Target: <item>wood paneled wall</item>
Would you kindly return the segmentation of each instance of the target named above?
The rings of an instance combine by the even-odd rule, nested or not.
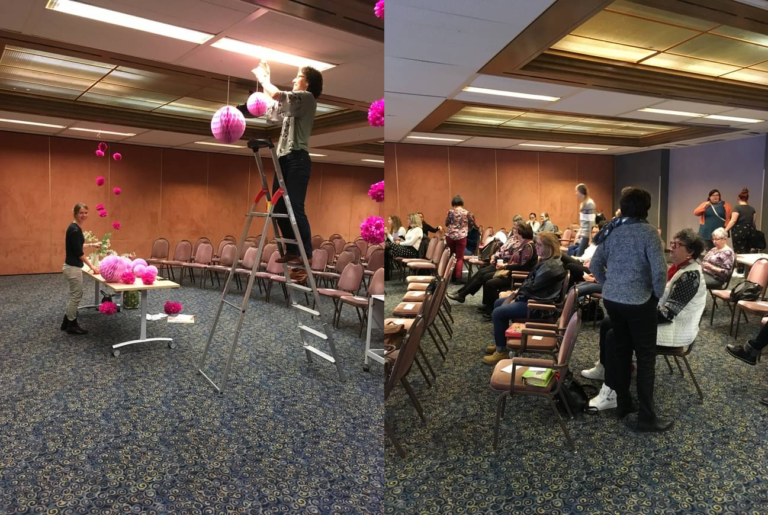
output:
[[[384,217],[397,213],[406,225],[405,214],[422,211],[426,220],[433,226],[443,225],[453,195],[460,194],[464,199],[466,208],[473,212],[478,224],[510,230],[513,216],[518,213],[526,220],[529,213],[547,211],[553,221],[561,230],[578,221],[578,202],[574,193],[576,184],[584,181],[599,211],[610,217],[613,212],[613,156],[574,154],[387,143],[385,171],[386,199],[383,205]]]
[[[172,248],[180,239],[194,240],[205,235],[216,244],[228,233],[240,238],[249,205],[261,187],[254,157],[189,151],[113,143],[108,152],[122,152],[123,161],[95,157],[95,141],[33,135],[0,131],[0,275],[57,272],[64,261],[64,233],[72,218],[74,203],[85,201],[91,214],[84,228],[100,236],[112,231],[112,247],[120,253],[134,252],[139,256],[148,256],[154,239],[161,236],[170,240]],[[313,233],[326,237],[337,232],[349,240],[359,235],[359,224],[366,216],[380,215],[381,206],[366,196],[370,185],[383,179],[383,169],[314,163],[306,205]],[[251,235],[262,233],[263,219],[252,223]],[[95,208],[100,202],[106,206],[108,217],[100,219]],[[265,162],[271,186],[273,171],[271,159]],[[107,180],[104,186],[96,187],[95,178],[101,175]],[[123,224],[119,231],[112,230],[114,220]],[[123,190],[120,196],[113,195],[112,189],[118,186]],[[262,199],[260,209],[266,208]]]

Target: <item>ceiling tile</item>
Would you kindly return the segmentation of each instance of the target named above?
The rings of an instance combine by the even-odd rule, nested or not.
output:
[[[661,99],[650,97],[594,90],[586,90],[562,100],[548,104],[544,109],[578,113],[613,116],[644,107],[649,107],[662,101]]]
[[[388,92],[407,92],[413,94],[417,94],[446,97],[450,95],[465,83],[468,77],[474,73],[474,69],[461,66],[433,63],[395,57],[385,57],[385,80],[384,89]]]
[[[507,139],[501,138],[477,137],[473,137],[457,145],[464,147],[500,148],[506,148],[523,142],[524,140]]]
[[[560,97],[562,98],[580,91],[580,88],[534,81],[509,78],[486,75],[480,75],[472,81],[471,86],[504,91],[523,93],[540,95]],[[493,98],[504,98],[496,96]]]
[[[188,144],[197,141],[207,139],[199,135],[184,134],[162,131],[151,130],[125,140],[126,143],[139,143],[149,145],[168,147],[173,147]]]

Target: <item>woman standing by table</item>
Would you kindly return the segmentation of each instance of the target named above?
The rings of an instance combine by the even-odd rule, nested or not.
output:
[[[92,265],[84,253],[84,247],[100,247],[102,243],[85,244],[82,225],[88,218],[88,206],[83,203],[77,203],[73,208],[74,220],[67,229],[65,239],[66,256],[62,271],[63,275],[69,286],[69,300],[60,330],[65,330],[70,334],[87,334],[87,331],[79,327],[77,320],[77,310],[83,295],[83,279],[82,268],[84,262],[97,276],[100,272],[98,268]]]
[[[731,219],[732,212],[732,208],[729,203],[722,201],[719,190],[714,189],[709,192],[708,200],[699,205],[694,211],[694,215],[699,216],[700,218],[699,234],[705,242],[707,251],[714,247],[712,237],[712,233],[716,228],[725,227],[726,221]]]

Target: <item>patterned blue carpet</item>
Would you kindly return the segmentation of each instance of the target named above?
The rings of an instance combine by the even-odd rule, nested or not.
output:
[[[753,368],[728,356],[724,349],[729,339],[727,309],[717,311],[714,326],[710,329],[708,308],[697,345],[689,360],[706,397],[701,405],[690,377],[670,374],[662,358],[658,359],[656,373],[656,401],[658,413],[676,419],[673,431],[654,435],[636,433],[606,412],[566,422],[576,443],[576,454],[570,451],[548,405],[541,398],[517,397],[507,403],[507,411],[501,425],[500,448],[495,454],[492,447],[496,397],[488,388],[491,368],[481,363],[484,347],[492,342],[492,326],[474,311],[480,301],[477,295],[463,304],[454,304],[455,332],[446,362],[442,361],[428,335],[422,345],[437,373],[437,383],[429,389],[415,367],[409,377],[424,407],[427,423],[423,426],[400,385],[386,403],[386,415],[406,450],[406,459],[400,459],[389,442],[386,446],[386,513],[746,513],[768,513],[768,409],[757,401],[768,394],[765,362]],[[598,356],[598,330],[585,323],[570,364],[576,373],[591,366]],[[398,280],[387,284],[387,313],[391,311],[406,290]],[[757,318],[746,327],[742,324],[740,341],[757,332]],[[600,382],[578,379],[584,383],[600,387]]]
[[[255,292],[226,394],[220,397],[196,370],[221,290],[186,285],[179,290],[157,291],[149,294],[149,313],[158,313],[167,299],[182,302],[185,313],[196,315],[195,325],[148,322],[148,336],[173,336],[178,346],[171,351],[162,341],[126,348],[118,358],[112,357],[110,344],[138,338],[140,320],[138,311],[124,311],[110,317],[93,310],[80,313],[80,325],[91,332],[86,336],[72,337],[59,330],[68,290],[61,275],[0,277],[2,300],[0,307],[0,513],[379,513],[383,512],[384,452],[382,445],[383,370],[374,365],[369,373],[361,371],[364,343],[358,336],[357,315],[348,309],[335,336],[349,379],[341,384],[333,365],[316,361],[308,366],[298,338],[293,311],[286,308],[279,287],[268,305]],[[223,339],[216,342],[214,375],[223,368]],[[93,283],[86,277],[84,302],[91,303]],[[222,320],[231,331],[236,318],[230,309]]]

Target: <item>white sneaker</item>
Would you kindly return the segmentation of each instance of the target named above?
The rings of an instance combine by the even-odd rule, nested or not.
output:
[[[616,392],[604,384],[603,385],[598,395],[589,401],[589,407],[600,411],[610,409],[615,409],[617,406]]]
[[[588,379],[599,380],[604,380],[605,373],[605,369],[603,365],[598,361],[592,369],[584,370],[581,373],[582,376]]]
[[[743,272],[741,273],[737,271],[734,271],[733,273],[733,277],[744,277],[744,273]]]

